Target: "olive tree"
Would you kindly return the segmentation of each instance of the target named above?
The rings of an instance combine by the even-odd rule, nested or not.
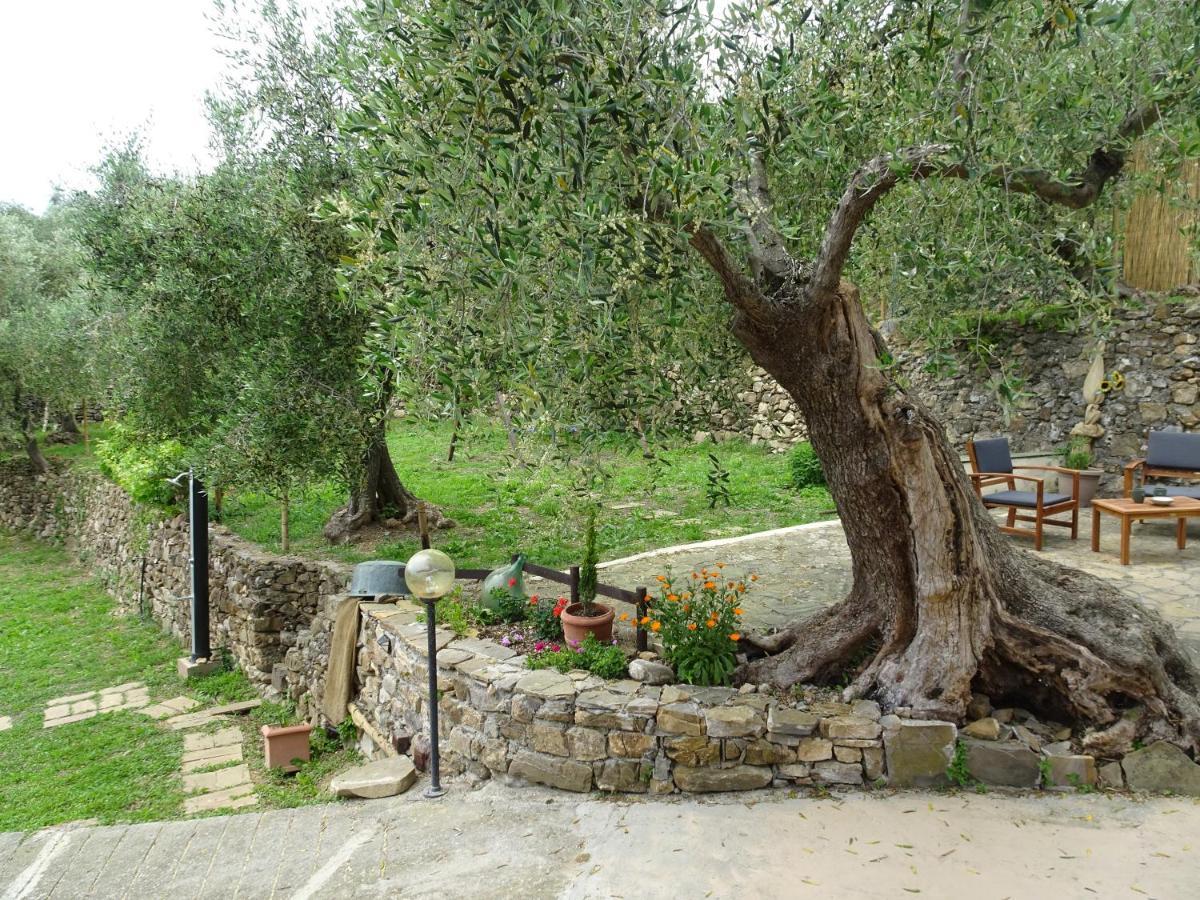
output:
[[[709,271],[724,296],[730,332],[795,399],[822,461],[850,546],[855,584],[846,600],[759,643],[771,654],[746,664],[739,677],[779,684],[847,677],[849,697],[869,695],[923,717],[961,717],[974,689],[1093,725],[1095,748],[1118,740],[1123,711],[1141,705],[1140,732],[1200,743],[1200,675],[1163,620],[1106,583],[1031,555],[1002,537],[979,501],[935,415],[906,389],[853,281],[855,244],[878,213],[904,208],[917,235],[925,209],[988,194],[1020,215],[1087,209],[1107,198],[1134,141],[1152,131],[1182,136],[1196,123],[1200,7],[1194,2],[1153,5],[985,0],[734,5],[724,23],[716,24],[696,4],[627,0],[423,4],[379,0],[362,19],[383,46],[372,88],[359,96],[355,127],[372,150],[379,189],[362,205],[375,235],[410,234],[467,271],[510,274],[527,302],[578,303],[551,282],[530,279],[531,268],[578,269],[588,249],[617,285],[641,282],[657,269],[646,249],[669,238]]]

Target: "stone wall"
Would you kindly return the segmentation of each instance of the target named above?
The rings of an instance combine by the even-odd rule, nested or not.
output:
[[[889,339],[898,362],[914,391],[944,423],[951,442],[960,450],[969,438],[1009,435],[1015,452],[1060,452],[1069,443],[1073,432],[1094,439],[1093,451],[1098,463],[1114,476],[1126,460],[1142,454],[1149,429],[1194,430],[1200,423],[1200,297],[1116,311],[1104,329],[1065,332],[1012,327],[990,335],[1018,390],[1010,404],[1002,403],[987,371],[964,368],[941,374],[927,370],[928,358],[922,348],[894,335]],[[738,398],[751,416],[751,439],[782,450],[804,437],[804,427],[786,395],[762,370],[753,370]],[[1097,408],[1090,411],[1083,395],[1084,382],[1099,350],[1104,378],[1119,372],[1121,385],[1106,393]],[[961,358],[969,358],[964,343]]]
[[[144,604],[163,628],[186,643],[190,642],[190,605],[189,544],[186,518],[148,516],[121,489],[94,472],[58,468],[48,476],[33,477],[24,461],[0,468],[0,526],[65,543],[101,579],[125,612],[137,612],[142,588],[142,562],[145,558]],[[344,591],[349,571],[347,567],[293,557],[279,557],[257,549],[221,526],[210,526],[210,638],[213,649],[227,649],[254,683],[270,695],[272,687],[272,671],[295,642],[298,632],[311,624],[323,597]]]
[[[513,783],[533,782],[575,792],[596,790],[654,794],[832,786],[938,787],[979,782],[1001,786],[1069,790],[1091,785],[1200,793],[1200,768],[1176,747],[1160,742],[1110,762],[1088,754],[1089,739],[1056,722],[1040,722],[1023,709],[994,709],[986,696],[973,696],[969,724],[960,730],[954,723],[885,715],[872,700],[850,703],[747,686],[740,689],[604,680],[583,671],[528,670],[518,654],[489,640],[459,637],[439,629],[436,634],[439,731],[444,772],[479,780],[494,777]],[[417,606],[403,601],[395,604],[362,603],[356,674],[358,694],[350,707],[364,753],[372,758],[410,751],[420,768],[427,760],[429,730],[427,636]],[[320,687],[328,655],[328,633],[339,598],[330,598],[311,630],[287,653],[288,691],[308,718],[319,721]]]

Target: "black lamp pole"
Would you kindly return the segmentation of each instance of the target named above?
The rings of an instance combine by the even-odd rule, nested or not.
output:
[[[430,768],[431,782],[424,792],[426,798],[440,798],[445,792],[440,784],[439,730],[438,719],[438,707],[435,609],[437,600],[423,598],[426,610],[427,636],[427,652],[429,695],[430,741]]]
[[[211,659],[209,628],[209,546],[208,523],[208,495],[201,480],[195,477],[194,471],[189,471],[189,504],[191,591],[191,661]]]

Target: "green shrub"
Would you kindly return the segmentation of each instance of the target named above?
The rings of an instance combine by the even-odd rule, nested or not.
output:
[[[543,599],[536,596],[530,598],[528,609],[528,616],[534,632],[539,639],[547,641],[558,641],[563,639],[563,632],[560,618],[562,610],[568,602],[564,598],[560,598],[556,601],[551,601],[547,598]]]
[[[755,578],[730,579],[723,574],[724,563],[718,563],[713,568],[703,567],[689,578],[673,578],[670,574],[659,576],[660,595],[651,605],[647,623],[652,632],[659,633],[665,658],[674,668],[678,681],[690,684],[710,686],[729,684],[736,667],[736,652],[741,637],[739,623],[743,610],[740,604]]]
[[[183,497],[186,488],[181,488],[168,481],[188,469],[185,447],[176,440],[147,441],[137,436],[133,429],[118,423],[111,426],[106,438],[96,442],[96,452],[102,473],[126,490],[134,500],[140,503],[166,508],[175,507]]]
[[[618,679],[626,676],[627,662],[624,652],[614,644],[606,645],[597,640],[594,635],[589,634],[580,645],[539,651],[529,654],[526,660],[527,669],[535,669],[553,668],[565,674],[573,669],[582,669],[605,679]]]
[[[821,463],[810,443],[806,441],[797,444],[791,452],[790,458],[791,478],[793,486],[798,489],[814,486],[824,486],[826,482]]]

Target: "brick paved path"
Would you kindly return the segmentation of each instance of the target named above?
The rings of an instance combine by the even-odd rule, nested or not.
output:
[[[441,801],[425,801],[416,788],[400,798],[142,825],[49,830],[30,835],[0,834],[0,896],[5,900],[32,898],[365,898],[388,897],[514,898],[887,897],[945,897],[1002,898],[1150,896],[1194,899],[1200,864],[1200,803],[1163,797],[1147,801],[1097,795],[1021,796],[917,793],[851,794],[822,799],[788,798],[778,792],[702,799],[581,798],[537,788],[510,788],[492,781],[476,792],[456,783]]]

